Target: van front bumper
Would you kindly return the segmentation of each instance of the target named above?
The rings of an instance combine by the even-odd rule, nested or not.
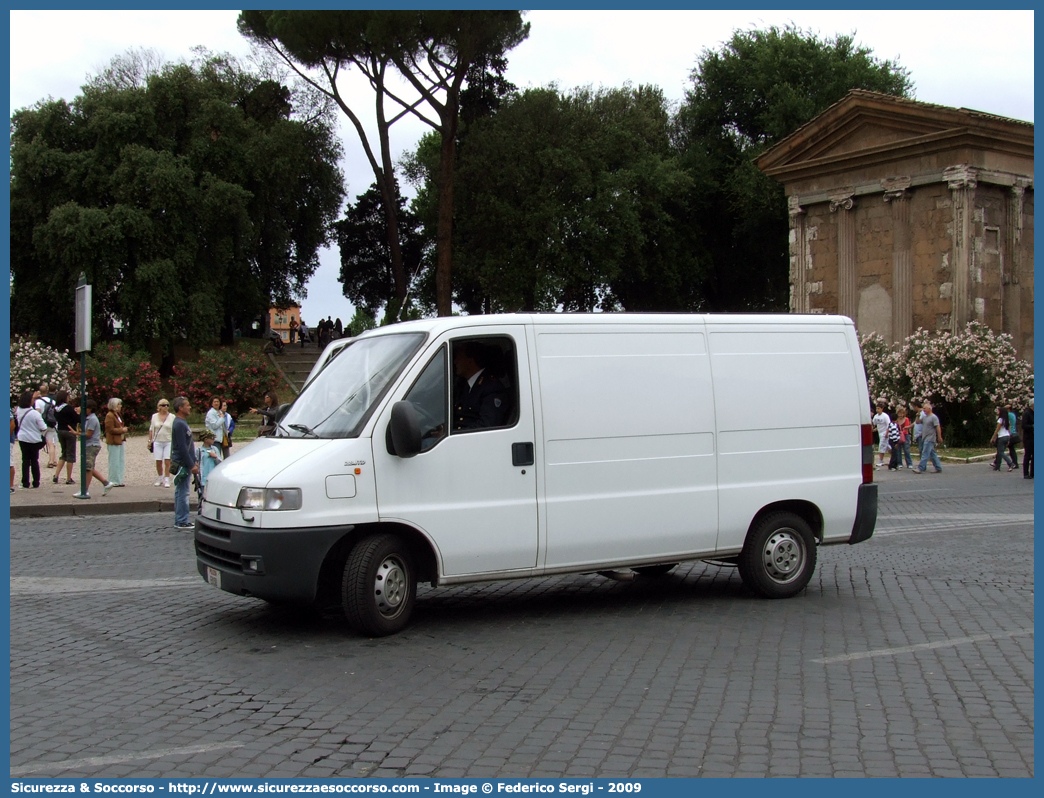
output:
[[[854,544],[868,540],[872,535],[875,528],[878,511],[878,485],[874,483],[864,483],[858,487],[856,515],[851,535],[848,542]]]
[[[311,603],[315,601],[320,569],[331,548],[353,529],[354,525],[288,529],[251,529],[198,516],[194,536],[198,571],[205,581],[230,593],[292,603]]]

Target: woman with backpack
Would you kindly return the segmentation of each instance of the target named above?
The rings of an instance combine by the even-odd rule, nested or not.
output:
[[[44,445],[44,436],[47,426],[42,417],[33,405],[33,392],[25,391],[20,396],[16,413],[17,437],[22,458],[21,481],[23,489],[30,489],[30,476],[32,480],[31,488],[40,488],[40,472],[39,453]]]

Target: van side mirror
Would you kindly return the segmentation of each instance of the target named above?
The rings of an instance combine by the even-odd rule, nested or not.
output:
[[[419,416],[412,403],[408,401],[399,401],[392,406],[391,417],[389,428],[390,437],[394,455],[404,458],[413,457],[421,451],[422,443],[422,436]]]

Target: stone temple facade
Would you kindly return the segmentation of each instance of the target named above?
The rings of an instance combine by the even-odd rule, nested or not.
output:
[[[918,328],[957,331],[977,319],[996,331],[1011,334],[1021,357],[1033,361],[1033,124],[974,111],[931,105],[857,89],[758,158],[759,169],[783,182],[790,210],[790,310],[794,313],[839,313],[853,318],[860,333],[877,332],[890,342],[900,342]]]

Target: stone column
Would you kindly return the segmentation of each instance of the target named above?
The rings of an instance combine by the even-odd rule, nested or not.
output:
[[[1001,257],[1002,278],[1001,282],[1002,298],[1002,329],[1013,336],[1016,351],[1020,353],[1022,346],[1021,319],[1021,291],[1020,284],[1022,261],[1021,247],[1023,226],[1023,208],[1025,187],[1021,180],[1016,180],[1008,196],[1006,212],[1006,234]]]
[[[788,205],[790,229],[789,234],[790,262],[790,313],[809,313],[807,281],[808,244],[805,233],[805,209],[801,207],[797,196],[790,196],[788,200]]]
[[[832,196],[829,205],[830,213],[838,213],[837,232],[838,266],[838,313],[850,318],[858,324],[857,314],[858,300],[856,263],[855,226],[852,212],[854,205],[853,194]]]
[[[944,177],[951,191],[952,205],[952,273],[953,277],[951,323],[951,331],[955,333],[961,331],[970,319],[971,297],[972,239],[972,204],[977,183],[975,169],[964,163],[944,170]]]
[[[892,323],[893,343],[899,343],[913,333],[912,280],[912,234],[910,222],[909,178],[885,181],[884,201],[890,203],[892,212],[893,246],[892,297]]]

